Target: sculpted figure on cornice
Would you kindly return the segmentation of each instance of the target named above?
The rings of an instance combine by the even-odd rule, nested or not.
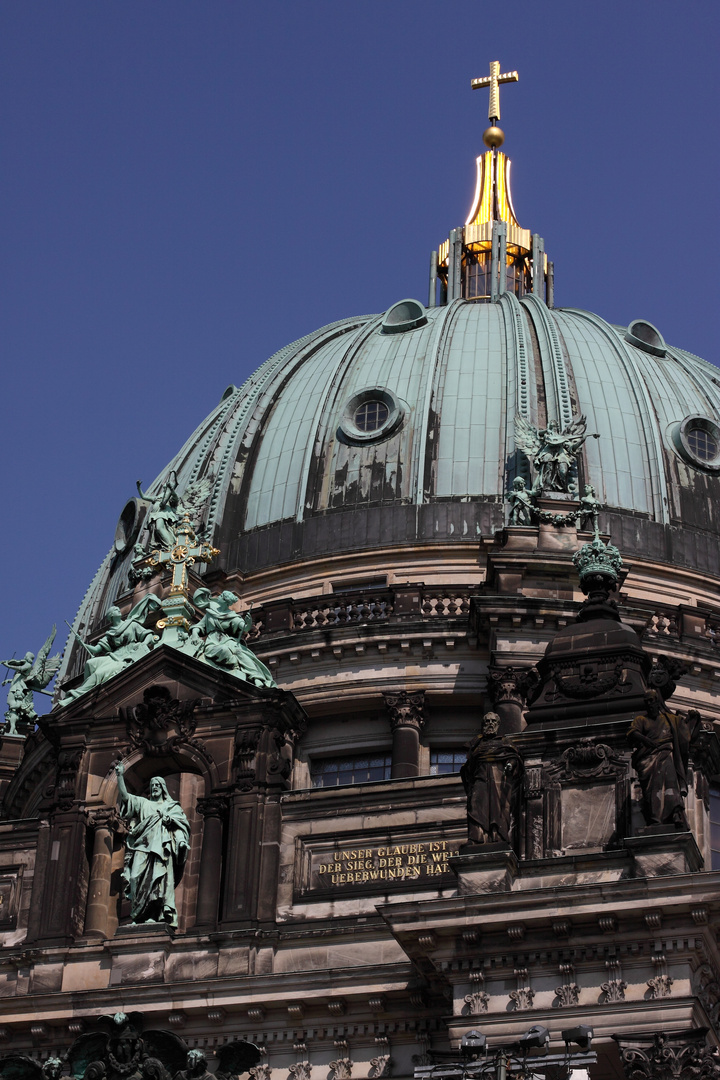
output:
[[[276,683],[268,669],[242,641],[252,625],[252,617],[250,613],[241,614],[231,609],[240,597],[227,589],[214,598],[208,588],[198,588],[193,595],[193,604],[203,612],[203,617],[191,630],[189,646],[196,656],[213,666],[262,687],[275,687]]]
[[[134,923],[161,922],[173,927],[177,926],[177,911],[175,901],[175,889],[182,875],[190,841],[190,828],[188,820],[180,805],[170,797],[165,780],[161,777],[153,777],[149,786],[149,797],[132,795],[125,785],[123,764],[117,763],[116,769],[121,816],[131,819],[126,844],[125,863],[123,873],[125,892],[131,902],[131,918]]]
[[[12,659],[0,662],[7,670],[14,672],[2,682],[3,686],[10,682],[5,715],[6,734],[13,735],[25,734],[31,731],[37,719],[33,696],[34,692],[46,693],[45,689],[57,673],[61,660],[60,653],[48,659],[57,628],[53,626],[52,630],[36,657],[32,652],[27,652],[22,659]]]
[[[576,417],[565,429],[561,430],[557,421],[551,419],[545,428],[537,429],[518,412],[515,417],[515,434],[517,447],[529,456],[537,474],[531,493],[539,496],[546,492],[559,492],[568,493],[578,488],[573,483],[577,456],[588,437],[599,438],[598,434],[588,435],[585,416]]]
[[[628,740],[634,748],[632,763],[638,775],[642,790],[642,808],[647,825],[667,824],[679,828],[688,828],[684,810],[684,796],[688,795],[687,772],[691,745],[702,729],[701,717],[696,710],[691,710],[684,716],[666,710],[661,693],[651,688],[645,695],[646,712],[635,717],[628,733]]]
[[[178,481],[176,472],[172,470],[163,484],[158,495],[152,496],[142,490],[142,481],[137,480],[137,489],[141,498],[151,505],[145,524],[149,534],[147,551],[172,547],[175,542],[175,528],[187,514],[199,534],[199,521],[202,509],[212,490],[214,479],[212,475],[189,485],[182,496],[178,492]],[[136,556],[143,553],[141,548],[139,553],[136,546]]]
[[[523,477],[515,477],[511,488],[507,495],[507,499],[510,505],[509,524],[517,526],[529,526],[533,525],[536,509],[531,495],[527,490],[526,483]]]
[[[489,711],[483,718],[482,733],[477,736],[468,752],[468,758],[460,773],[467,796],[468,837],[470,843],[479,844],[502,842],[510,846],[514,845],[518,801],[523,768],[522,759],[508,739],[499,737],[500,716]]]
[[[149,652],[159,639],[153,630],[143,625],[149,612],[161,609],[161,602],[150,593],[131,609],[127,617],[123,619],[120,609],[114,605],[108,609],[107,616],[109,626],[102,637],[94,644],[88,644],[75,632],[75,636],[90,656],[85,666],[81,684],[67,692],[58,705],[65,706],[90,690],[102,685],[124,668]]]

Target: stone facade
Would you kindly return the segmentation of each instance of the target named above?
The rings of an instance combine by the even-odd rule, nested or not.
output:
[[[153,1028],[175,1030],[210,1057],[232,1039],[247,1039],[262,1048],[255,1079],[408,1076],[478,1026],[494,1043],[513,1041],[534,1023],[546,1025],[555,1044],[563,1028],[587,1022],[595,1029],[593,1078],[616,1075],[622,1064],[618,1039],[706,1028],[717,1042],[720,966],[715,935],[719,878],[711,868],[708,792],[720,769],[713,698],[706,673],[720,670],[705,628],[678,612],[673,630],[660,629],[646,595],[653,567],[629,574],[619,601],[622,618],[576,622],[582,603],[571,555],[583,538],[569,529],[556,550],[544,552],[538,531],[518,526],[479,548],[482,569],[468,585],[391,585],[348,601],[293,601],[256,611],[254,647],[276,672],[284,690],[259,689],[161,646],[99,688],[47,716],[26,742],[6,735],[0,751],[4,780],[0,845],[2,1050],[43,1058],[65,1052],[81,1029],[102,1014],[139,1009]],[[152,776],[161,774],[190,821],[190,851],[176,894],[179,926],[130,925],[120,883],[127,829],[118,812],[114,762],[123,760],[129,789],[141,794]],[[672,660],[685,672],[667,698],[674,709],[700,706],[704,725],[691,750],[685,828],[646,828],[627,735],[648,685],[661,684]],[[463,756],[489,706],[523,764],[513,843],[468,844],[465,794],[457,770],[442,772],[438,754]],[[318,763],[353,757],[389,761],[385,779],[315,786]],[[522,550],[521,587],[504,590],[499,566],[513,559]],[[544,596],[536,584],[551,574]]]

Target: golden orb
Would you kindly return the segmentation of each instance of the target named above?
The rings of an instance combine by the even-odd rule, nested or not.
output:
[[[498,148],[504,143],[505,135],[501,128],[493,125],[485,130],[483,134],[483,140],[486,146],[492,149]]]

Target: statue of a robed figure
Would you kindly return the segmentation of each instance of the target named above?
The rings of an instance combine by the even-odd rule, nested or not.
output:
[[[130,793],[125,785],[123,764],[119,763],[115,765],[121,815],[130,819],[127,839],[123,877],[125,892],[131,903],[131,918],[134,923],[161,922],[173,927],[177,927],[177,910],[175,900],[175,889],[182,876],[190,840],[190,828],[188,820],[179,803],[170,797],[164,778],[156,776],[150,780],[149,797],[137,796]]]
[[[645,692],[646,713],[634,717],[628,735],[628,740],[634,748],[632,762],[641,785],[643,814],[647,825],[666,825],[687,829],[684,800],[688,790],[687,774],[691,745],[702,728],[701,718],[697,710],[691,710],[684,716],[668,711],[660,693],[653,688]]]
[[[470,746],[466,763],[462,766],[460,774],[467,796],[468,840],[473,844],[502,843],[514,846],[519,794],[523,768],[522,759],[508,739],[499,736],[500,716],[490,711],[483,718],[482,731]]]

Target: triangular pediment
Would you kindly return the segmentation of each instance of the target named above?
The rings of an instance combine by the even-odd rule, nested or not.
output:
[[[259,688],[228,673],[216,669],[167,645],[160,645],[99,687],[91,690],[66,706],[54,709],[48,718],[62,723],[94,717],[117,715],[119,710],[130,707],[142,699],[143,690],[153,684],[165,685],[176,700],[204,699],[206,703],[219,705],[229,703],[250,705],[285,700],[289,695],[277,688]]]

